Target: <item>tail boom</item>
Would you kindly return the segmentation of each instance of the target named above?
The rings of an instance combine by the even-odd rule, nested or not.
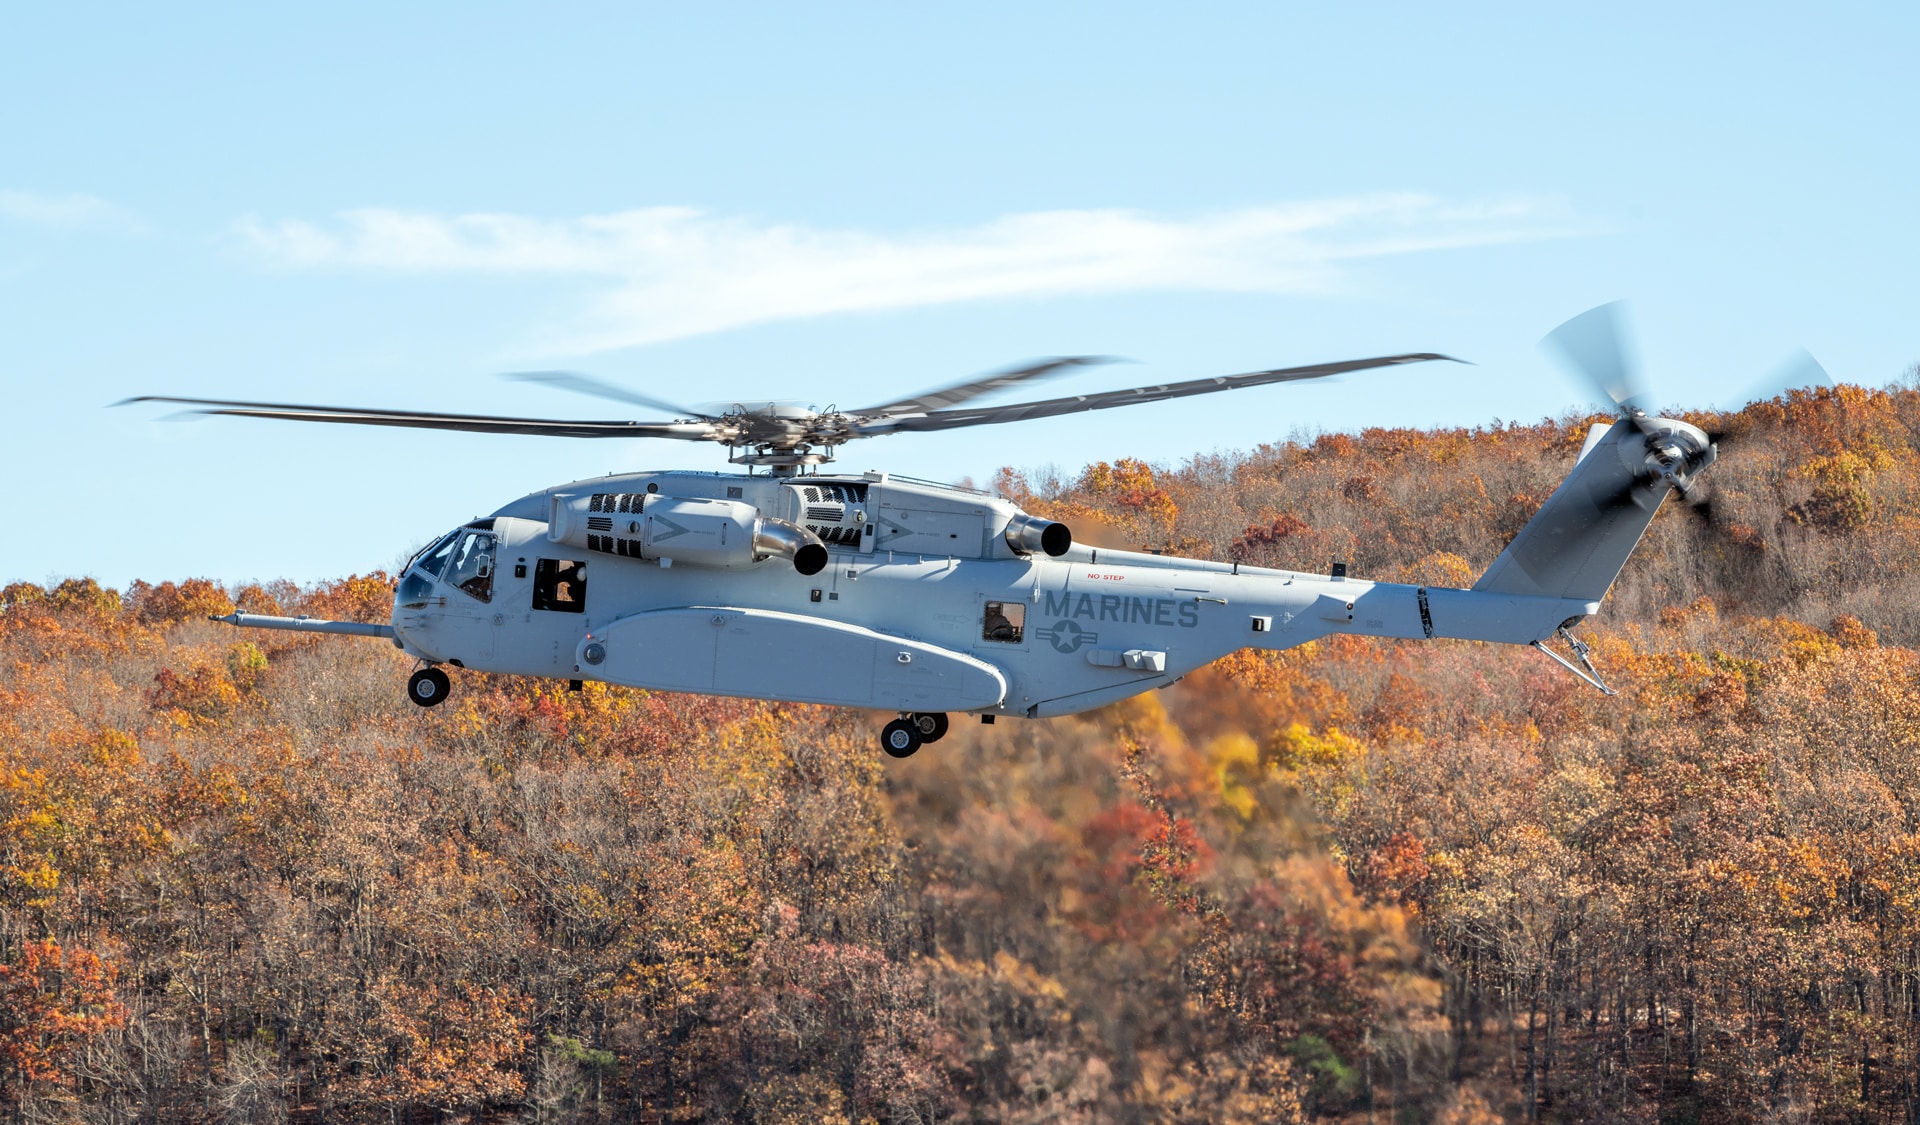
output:
[[[1396,639],[1460,639],[1525,645],[1552,637],[1562,626],[1598,611],[1598,602],[1579,599],[1352,580],[1300,579],[1289,583],[1289,599],[1276,599],[1274,624],[1256,630],[1248,640],[1255,648],[1284,649],[1336,632]],[[1318,595],[1304,605],[1294,600],[1307,591]]]

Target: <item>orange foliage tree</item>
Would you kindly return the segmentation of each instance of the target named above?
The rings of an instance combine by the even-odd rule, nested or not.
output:
[[[63,1064],[88,1041],[123,1023],[127,1012],[114,995],[115,968],[89,950],[48,940],[21,942],[10,959],[0,961],[0,1093],[18,1099],[35,1083],[59,1083],[70,1078]]]

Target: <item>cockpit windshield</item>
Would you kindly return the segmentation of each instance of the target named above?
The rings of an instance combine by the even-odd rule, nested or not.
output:
[[[436,542],[423,549],[416,555],[412,569],[417,569],[435,576],[440,574],[460,533],[456,531],[448,534]]]

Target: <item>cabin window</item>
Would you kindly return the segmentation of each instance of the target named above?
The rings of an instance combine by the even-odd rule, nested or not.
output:
[[[480,532],[467,532],[454,548],[448,568],[443,576],[444,581],[479,601],[489,602],[492,594],[495,540],[491,534]]]
[[[579,560],[560,560],[541,558],[536,563],[532,608],[539,610],[584,613],[587,562]]]
[[[1026,605],[1022,602],[987,601],[984,606],[982,636],[985,640],[1009,643],[1018,643],[1022,640]]]

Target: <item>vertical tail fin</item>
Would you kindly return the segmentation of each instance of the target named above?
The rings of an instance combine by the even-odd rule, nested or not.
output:
[[[1596,602],[1603,599],[1675,482],[1661,473],[1649,473],[1649,444],[1635,420],[1623,419],[1608,427],[1596,424],[1575,467],[1524,528],[1471,588],[1477,592],[1556,597]],[[1663,425],[1690,430],[1685,424],[1660,420]]]

